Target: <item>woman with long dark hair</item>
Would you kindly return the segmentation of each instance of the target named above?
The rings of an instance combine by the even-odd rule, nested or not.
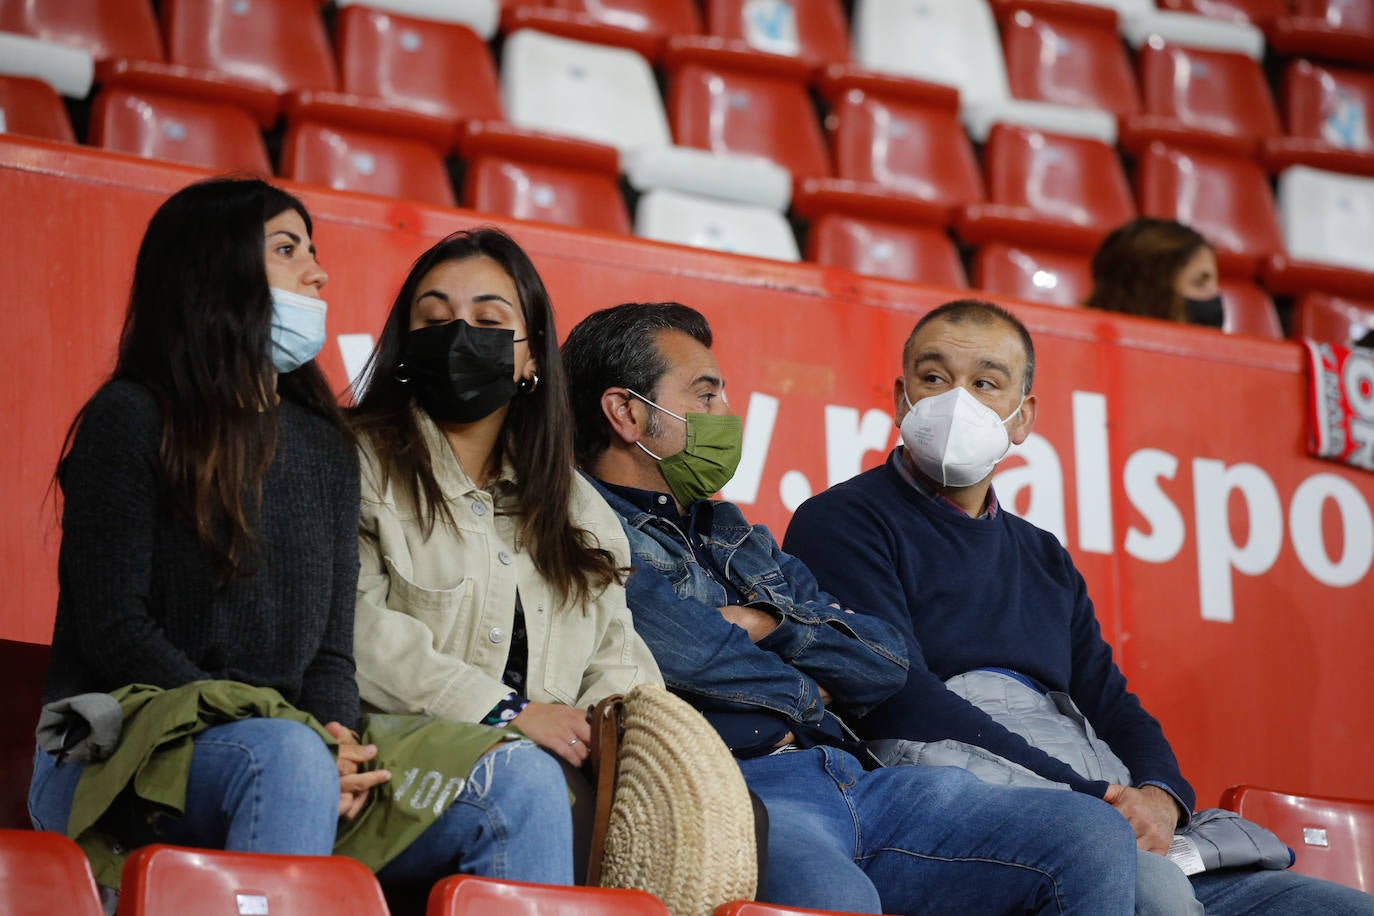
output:
[[[388,771],[370,765],[378,748],[360,743],[358,694],[352,652],[359,481],[354,441],[314,359],[325,339],[324,271],[316,261],[310,215],[296,198],[257,179],[215,179],[174,193],[152,217],[139,250],[116,367],[73,422],[55,477],[63,493],[60,593],[44,702],[101,694],[127,695],[128,685],[200,692],[202,708],[213,685],[257,711],[195,731],[181,815],[110,809],[123,847],[154,841],[272,853],[329,854],[339,834],[380,791],[394,798]],[[506,754],[489,754],[490,763],[418,837],[384,856],[383,879],[435,878],[460,869],[536,881],[569,880],[570,824],[556,812],[565,795],[523,786],[495,831],[488,825],[506,798],[487,790]],[[65,742],[52,753],[37,752],[30,794],[30,813],[37,828],[67,831],[85,764]],[[127,720],[111,761],[136,740]]]
[[[1141,217],[1119,226],[1106,237],[1092,258],[1091,271],[1094,286],[1086,305],[1092,308],[1222,329],[1225,318],[1215,251],[1202,234],[1175,220]]]
[[[658,667],[632,625],[622,586],[630,564],[627,541],[616,516],[574,468],[572,422],[551,304],[540,277],[522,248],[498,229],[481,228],[448,236],[418,258],[394,301],[370,364],[370,381],[352,417],[362,440],[361,562],[355,634],[362,702],[387,712],[426,713],[462,722],[508,723],[574,767],[585,761],[590,734],[585,711],[600,699],[646,682],[661,683]]]

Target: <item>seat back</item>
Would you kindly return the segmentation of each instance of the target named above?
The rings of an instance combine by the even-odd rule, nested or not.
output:
[[[1165,10],[1197,14],[1236,23],[1262,25],[1289,12],[1287,0],[1158,0],[1158,6]]]
[[[158,61],[164,58],[163,46],[150,0],[46,0],[36,3],[31,0],[0,0],[0,31],[13,32],[83,49],[100,61],[121,57]]]
[[[467,163],[463,184],[462,205],[479,211],[627,235],[631,228],[628,212],[620,192],[618,157],[614,148],[522,130],[502,122],[481,122],[470,125],[460,142],[460,151]]]
[[[435,883],[430,893],[426,916],[586,916],[593,913],[597,916],[669,916],[668,908],[653,895],[643,891],[629,889],[541,885],[468,875],[454,875]]]
[[[0,75],[0,133],[17,134],[70,143],[76,143],[75,135],[63,101],[54,89],[42,80],[26,77]]]
[[[151,158],[177,161],[219,171],[244,171],[271,177],[272,170],[266,147],[256,121],[248,113],[229,105],[107,86],[100,92],[92,108],[90,124],[90,143],[105,149]]]
[[[1267,338],[1275,340],[1283,339],[1283,330],[1277,311],[1269,295],[1263,288],[1247,280],[1226,279],[1220,282],[1224,318],[1222,330],[1227,333]]]
[[[1259,259],[1284,249],[1273,198],[1266,175],[1253,160],[1224,154],[1176,149],[1152,142],[1136,165],[1137,201],[1142,215],[1175,219],[1201,232],[1216,250],[1222,274],[1253,277]]]
[[[995,21],[986,0],[923,0],[917,4],[906,0],[855,0],[852,39],[853,60],[870,69],[958,87],[963,103],[1003,100],[1009,96],[1003,54]]]
[[[1284,243],[1289,255],[1295,259],[1374,273],[1374,178],[1347,175],[1294,165],[1283,172],[1278,179],[1278,208]]]
[[[1323,141],[1339,149],[1366,151],[1374,150],[1374,72],[1332,66],[1303,59],[1290,61],[1285,70],[1283,84],[1283,115],[1290,136]]]
[[[1136,215],[1130,189],[1115,148],[1098,140],[1047,133],[1023,127],[1001,124],[993,128],[983,154],[988,201],[1007,204],[1059,223],[1104,234]]]
[[[880,185],[889,192],[955,207],[984,199],[984,189],[970,142],[958,120],[957,95],[940,87],[929,87],[933,90],[926,98],[911,92],[900,94],[837,86],[831,98],[831,142],[836,174],[841,178]]]
[[[171,63],[218,72],[281,94],[302,89],[330,90],[337,89],[337,75],[317,0],[161,0],[160,9]]]
[[[430,145],[410,138],[389,136],[307,121],[290,124],[286,133],[281,160],[281,173],[283,177],[309,184],[418,201],[451,207],[457,204],[442,153]]]
[[[1039,303],[1066,306],[1078,306],[1091,294],[1092,285],[1089,256],[996,243],[982,245],[975,254],[973,262],[973,283],[976,289]]]
[[[668,122],[655,78],[646,60],[634,51],[568,39],[522,28],[507,38],[504,48],[501,75],[501,97],[508,120],[519,126],[616,147],[622,154],[640,149],[665,147],[671,144]]]
[[[4,639],[0,639],[0,689],[5,697],[9,713],[0,719],[0,813],[0,829],[25,829],[31,827],[27,805],[27,793],[32,774],[32,765],[35,749],[35,731],[42,703],[42,694],[51,646]]]
[[[1374,4],[1368,0],[1293,0],[1293,11],[1296,16],[1322,20],[1331,28],[1351,33],[1374,34]]]
[[[182,916],[189,913],[260,913],[275,916],[315,916],[326,913],[346,913],[361,916],[387,916],[388,908],[377,880],[362,862],[342,856],[309,856],[275,855],[195,849],[156,844],[135,849],[123,865],[118,916]]]
[[[908,224],[833,213],[823,215],[812,222],[807,238],[806,259],[822,265],[844,268],[861,274],[958,289],[967,288],[967,280],[954,243],[942,228],[912,223]]]
[[[839,0],[708,0],[706,7],[709,34],[725,38],[742,40],[759,51],[801,58],[808,66],[817,67],[830,63],[841,63],[849,60],[849,36],[848,23]]]
[[[786,168],[797,178],[829,175],[830,165],[821,129],[805,81],[806,73],[800,62],[709,46],[710,39],[671,39],[666,61],[672,77],[667,106],[673,134],[677,144],[719,153],[761,156]]]
[[[1077,107],[1103,109],[1121,117],[1140,111],[1140,96],[1126,51],[1117,31],[1117,17],[1112,10],[1089,6],[1038,7],[1030,3],[1022,9],[1013,4],[1001,22],[1009,87],[1013,98]]]
[[[9,916],[50,916],[56,912],[72,916],[103,916],[104,910],[89,862],[77,844],[60,833],[41,831],[0,829],[0,888],[4,889],[3,912]]]
[[[1291,794],[1247,785],[1229,787],[1223,794],[1220,805],[1271,830],[1296,853],[1293,870],[1312,876],[1334,881],[1368,892],[1374,891],[1374,801]]]
[[[1306,338],[1336,343],[1347,346],[1374,330],[1374,299],[1362,300],[1332,296],[1326,293],[1306,293],[1298,300],[1293,318],[1292,336],[1297,339]]]
[[[538,5],[585,15],[603,25],[632,30],[664,39],[672,35],[690,35],[702,33],[701,15],[694,0],[542,0]],[[515,0],[521,5],[528,0]]]
[[[1259,61],[1247,54],[1231,51],[1191,47],[1151,39],[1139,51],[1138,62],[1143,108],[1146,113],[1167,118],[1192,131],[1257,141],[1281,132],[1276,108]]]
[[[472,119],[499,119],[503,117],[495,68],[488,47],[474,31],[462,25],[391,14],[363,6],[341,8],[335,24],[335,50],[340,70],[341,87],[345,92],[381,99],[390,105],[454,122]]]
[[[781,213],[768,207],[727,202],[667,189],[654,189],[642,195],[636,207],[634,231],[640,237],[688,246],[786,261],[799,261],[800,256],[791,227]]]

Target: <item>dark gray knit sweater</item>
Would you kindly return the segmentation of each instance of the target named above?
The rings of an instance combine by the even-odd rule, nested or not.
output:
[[[327,420],[287,400],[280,405],[277,450],[263,484],[261,516],[255,525],[264,557],[256,572],[220,588],[192,529],[174,519],[159,470],[160,411],[151,392],[136,382],[118,381],[105,386],[92,399],[76,435],[61,478],[64,503],[59,569],[60,592],[44,702],[90,691],[107,692],[132,682],[172,688],[200,679],[227,679],[276,688],[287,701],[321,720],[356,726],[359,711],[352,653],[353,622],[358,565],[357,532],[359,480],[351,446]]]

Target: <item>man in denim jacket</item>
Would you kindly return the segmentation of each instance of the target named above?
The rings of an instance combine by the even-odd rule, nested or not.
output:
[[[702,315],[680,304],[630,304],[597,312],[574,328],[562,350],[572,392],[578,459],[624,522],[635,567],[626,591],[637,629],[655,655],[668,686],[706,714],[736,756],[750,788],[769,810],[767,881],[760,898],[779,904],[863,912],[1040,913],[1129,914],[1133,905],[1134,839],[1124,821],[1097,799],[1046,789],[991,787],[957,768],[879,767],[849,735],[835,711],[860,717],[904,684],[908,668],[902,640],[888,625],[844,607],[819,589],[805,565],[783,553],[765,527],[749,525],[736,505],[707,498],[732,476],[739,457],[739,422],[724,399],[724,381],[710,349],[712,333]]]

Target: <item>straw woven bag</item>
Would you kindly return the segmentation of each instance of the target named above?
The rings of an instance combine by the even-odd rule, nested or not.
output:
[[[751,802],[739,766],[712,726],[695,709],[660,686],[641,685],[622,698],[619,694],[599,703],[592,713],[592,759],[597,791],[597,812],[587,884],[642,889],[660,898],[674,916],[709,916],[718,905],[731,900],[753,900],[757,878],[757,847]]]

